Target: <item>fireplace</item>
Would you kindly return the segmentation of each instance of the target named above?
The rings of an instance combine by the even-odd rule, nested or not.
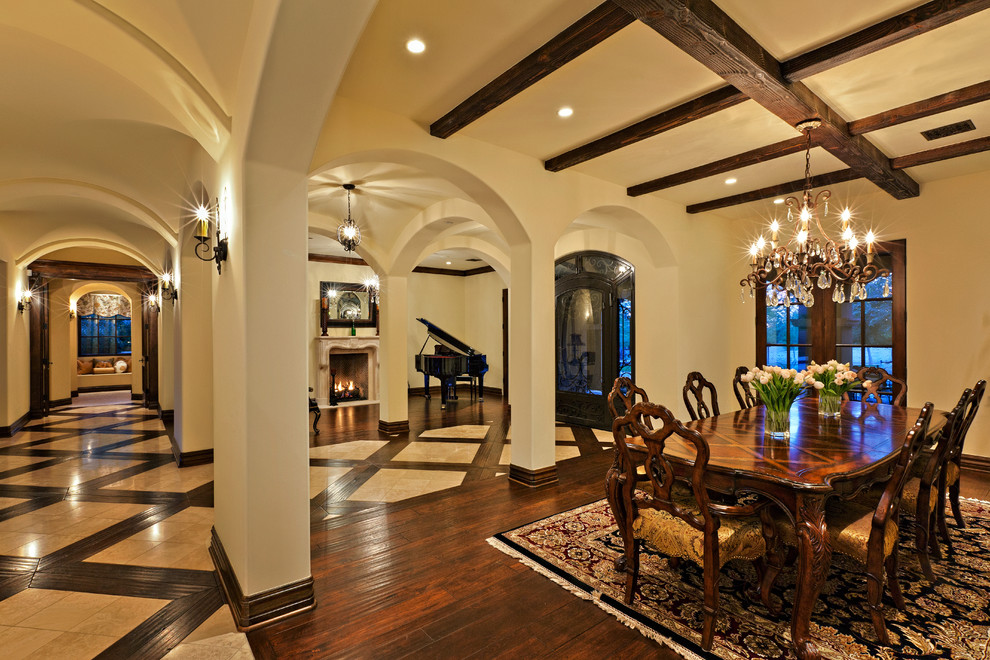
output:
[[[330,405],[341,402],[362,401],[368,399],[368,360],[365,354],[330,354]]]
[[[334,377],[338,405],[359,405],[377,403],[379,398],[378,375],[378,358],[379,336],[365,337],[349,336],[351,337],[316,337],[319,362],[319,369],[316,379],[316,396],[318,404],[325,408],[330,404],[331,369],[335,372]]]

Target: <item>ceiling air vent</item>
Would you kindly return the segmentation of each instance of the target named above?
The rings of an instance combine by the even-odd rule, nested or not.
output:
[[[947,137],[970,131],[975,130],[975,126],[972,120],[967,120],[921,132],[925,139],[930,141]]]

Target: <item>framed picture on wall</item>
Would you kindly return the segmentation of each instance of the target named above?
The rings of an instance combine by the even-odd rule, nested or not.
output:
[[[325,318],[328,326],[333,327],[350,327],[353,323],[354,327],[377,327],[378,306],[371,301],[371,295],[363,284],[322,281],[320,287],[320,294],[321,317]]]

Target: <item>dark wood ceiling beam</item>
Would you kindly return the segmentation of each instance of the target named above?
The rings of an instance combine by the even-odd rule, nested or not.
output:
[[[780,157],[803,151],[808,141],[803,135],[779,142],[666,176],[629,187],[626,192],[631,196],[637,196],[653,192],[760,163]]]
[[[127,282],[137,282],[156,281],[156,277],[150,270],[142,266],[63,261],[59,260],[37,260],[29,264],[28,268],[33,276],[49,278]]]
[[[614,34],[636,20],[612,2],[607,0],[535,51],[496,78],[431,125],[430,132],[434,137],[446,138],[492,110]]]
[[[990,0],[934,0],[925,4],[786,61],[780,67],[785,80],[797,81],[846,63],[961,19],[990,7]]]
[[[890,159],[892,167],[897,170],[923,165],[968,155],[990,151],[990,136],[980,138]],[[799,192],[803,187],[803,179],[687,206],[687,212],[693,214]],[[817,188],[851,180],[863,178],[851,169],[845,169],[812,177],[812,186]]]
[[[727,85],[619,130],[545,161],[545,168],[550,171],[559,171],[640,141],[728,108],[748,100],[747,96],[731,86]]]
[[[859,135],[904,123],[984,101],[990,100],[990,80],[895,108],[860,119],[849,122],[848,129],[851,135]]]
[[[802,179],[705,202],[687,206],[686,209],[689,214],[695,214],[773,197],[779,197],[792,194],[803,190],[804,182],[803,177]],[[860,174],[850,168],[812,177],[812,187],[817,188],[860,178],[862,178]]]
[[[861,136],[849,136],[845,120],[803,84],[788,82],[783,77],[780,64],[759,44],[711,0],[613,0],[631,14],[666,38],[771,112],[792,125],[809,118],[820,118],[823,124],[814,134],[823,146],[853,169],[899,200],[919,195],[919,185],[903,172],[892,169],[889,160],[881,151]]]
[[[990,136],[984,137],[898,157],[891,159],[892,165],[896,169],[901,169],[918,166],[967,155],[990,151]]]

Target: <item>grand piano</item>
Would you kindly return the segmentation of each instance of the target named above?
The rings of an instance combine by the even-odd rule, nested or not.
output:
[[[478,392],[479,400],[483,400],[483,385],[484,375],[488,370],[486,356],[423,318],[417,318],[428,328],[428,336],[419,354],[415,356],[415,366],[418,371],[424,374],[425,396],[430,399],[429,382],[431,375],[441,381],[441,408],[445,409],[451,390],[455,388],[457,376],[466,375],[478,379]],[[433,355],[423,353],[431,338],[437,342]]]

